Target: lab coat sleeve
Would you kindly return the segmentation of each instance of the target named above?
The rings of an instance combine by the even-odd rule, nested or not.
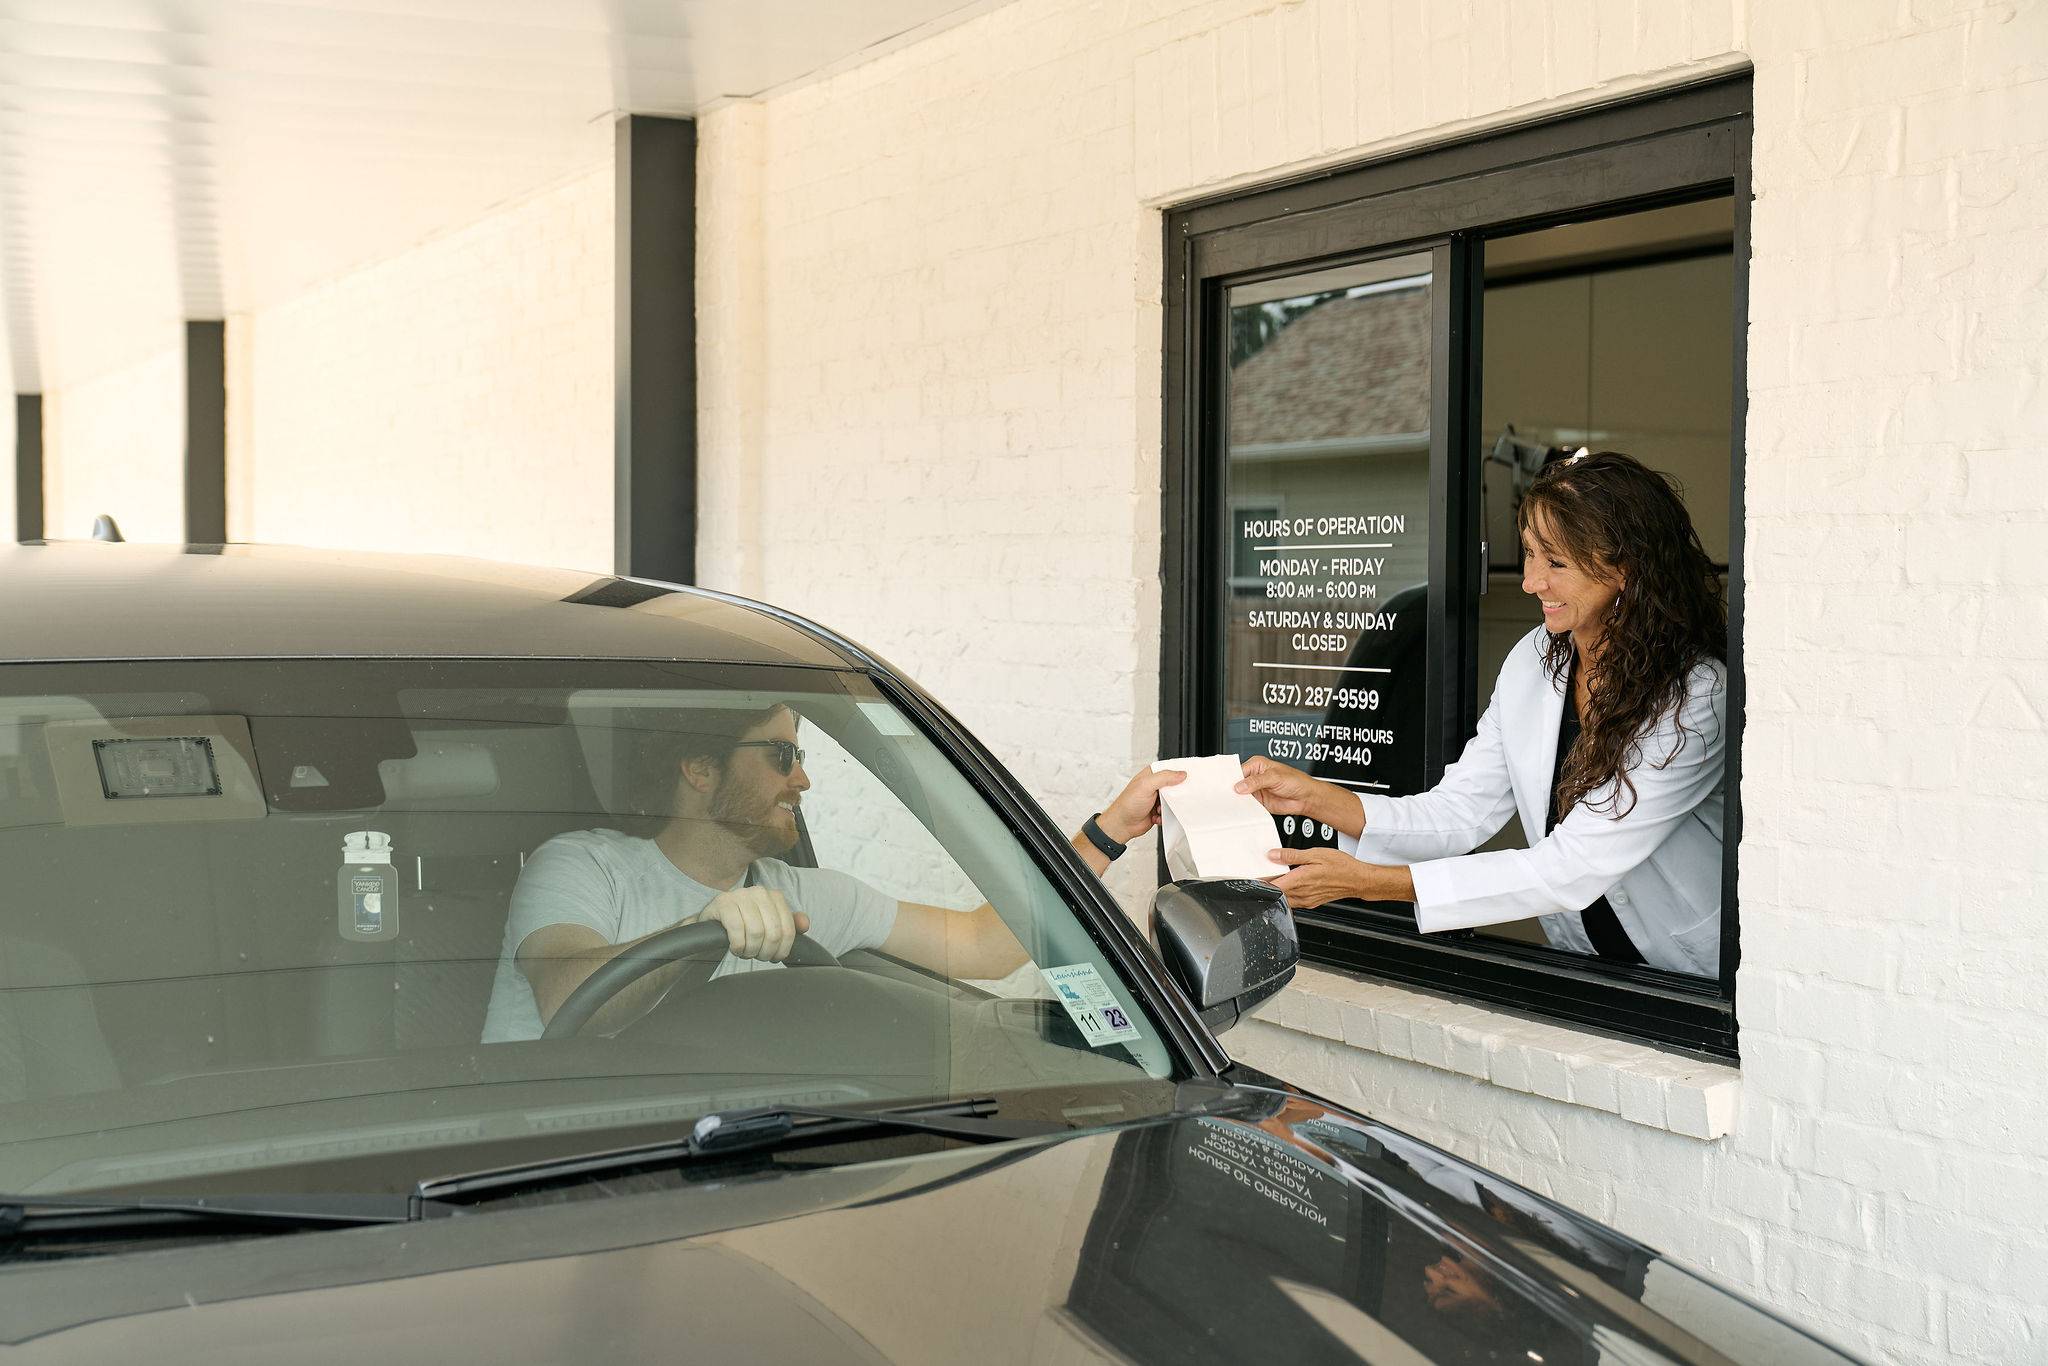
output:
[[[1378,864],[1407,864],[1464,854],[1498,833],[1515,809],[1499,718],[1500,710],[1497,692],[1461,755],[1429,792],[1395,799],[1378,794],[1359,794],[1365,821],[1361,837],[1338,834],[1338,849],[1366,862]]]
[[[1635,787],[1635,804],[1617,819],[1611,801],[1614,785],[1598,790],[1573,809],[1550,834],[1527,849],[1494,851],[1417,863],[1410,869],[1417,895],[1417,923],[1426,932],[1467,928],[1583,909],[1648,858],[1681,823],[1690,820],[1722,780],[1725,752],[1725,672],[1717,665],[1696,669],[1683,702],[1645,737],[1629,775]]]

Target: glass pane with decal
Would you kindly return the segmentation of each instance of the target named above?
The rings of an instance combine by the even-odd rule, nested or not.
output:
[[[1429,254],[1411,253],[1230,288],[1226,435],[1227,586],[1221,595],[1225,649],[1222,728],[1228,746],[1241,757],[1266,756],[1359,791],[1405,794],[1424,786],[1424,703],[1427,675],[1433,277]],[[1332,843],[1328,828],[1303,828],[1282,817],[1282,842],[1295,847]]]

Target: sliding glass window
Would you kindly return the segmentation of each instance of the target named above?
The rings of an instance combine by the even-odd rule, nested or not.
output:
[[[1423,935],[1407,904],[1338,902],[1299,915],[1308,955],[1329,963],[1713,1054],[1734,1055],[1735,880],[1740,709],[1740,480],[1749,108],[1747,78],[1699,87],[1183,209],[1168,215],[1164,536],[1166,545],[1161,753],[1228,752],[1274,758],[1358,793],[1400,797],[1430,790],[1467,744],[1513,649],[1540,647],[1542,614],[1524,586],[1517,512],[1541,470],[1580,448],[1623,450],[1671,479],[1730,598],[1724,785],[1696,814],[1720,837],[1721,905],[1673,933],[1692,935],[1689,971],[1598,954],[1551,916]],[[1283,817],[1282,842],[1295,848],[1335,844],[1331,827]],[[1524,848],[1530,835],[1513,816],[1479,850]]]
[[[1228,552],[1236,569],[1217,603],[1223,614],[1225,747],[1244,757],[1267,755],[1359,791],[1420,791],[1425,773],[1420,726],[1391,727],[1390,719],[1415,711],[1431,672],[1426,605],[1429,586],[1432,338],[1436,292],[1430,253],[1414,253],[1228,287],[1227,452]],[[1291,844],[1329,843],[1288,818],[1281,825]]]

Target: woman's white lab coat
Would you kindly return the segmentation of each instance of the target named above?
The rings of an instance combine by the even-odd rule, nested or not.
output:
[[[1398,798],[1361,793],[1366,826],[1360,839],[1339,838],[1339,849],[1372,864],[1412,865],[1418,926],[1425,931],[1460,929],[1537,917],[1551,945],[1585,954],[1594,951],[1578,912],[1603,894],[1645,961],[1654,967],[1710,976],[1719,975],[1726,689],[1725,667],[1717,660],[1700,664],[1691,674],[1685,699],[1644,737],[1631,776],[1636,802],[1617,820],[1609,803],[1614,785],[1596,789],[1531,848],[1469,853],[1497,833],[1514,812],[1531,835],[1544,831],[1565,697],[1543,659],[1547,632],[1540,626],[1511,648],[1473,740],[1430,792]]]

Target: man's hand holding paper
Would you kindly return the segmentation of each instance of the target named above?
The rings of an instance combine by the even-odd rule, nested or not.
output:
[[[1276,824],[1257,798],[1236,790],[1244,776],[1239,759],[1228,754],[1157,761],[1152,770],[1186,773],[1186,781],[1160,790],[1162,844],[1171,876],[1176,879],[1268,879],[1289,871],[1268,856],[1279,841]]]

